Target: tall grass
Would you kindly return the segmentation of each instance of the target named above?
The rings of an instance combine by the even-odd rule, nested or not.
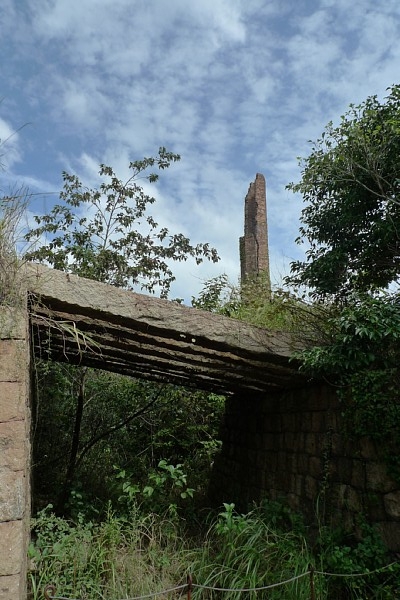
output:
[[[14,307],[19,306],[23,298],[21,291],[23,284],[21,276],[22,255],[26,249],[23,243],[23,221],[26,217],[29,198],[28,191],[24,188],[17,188],[8,195],[0,198],[0,305],[10,306]]]
[[[153,515],[142,516],[139,510],[133,510],[129,518],[119,518],[110,510],[104,522],[97,524],[81,520],[73,524],[52,514],[50,509],[41,510],[33,524],[34,535],[30,550],[32,569],[30,573],[31,599],[40,600],[44,586],[50,583],[56,585],[57,595],[69,598],[101,598],[113,600],[144,595],[174,588],[185,583],[187,574],[192,572],[194,582],[203,587],[193,589],[193,599],[227,598],[231,600],[261,597],[254,592],[247,593],[235,592],[224,593],[207,590],[203,586],[236,589],[259,587],[286,580],[306,572],[312,558],[304,538],[298,531],[286,533],[274,531],[258,509],[244,516],[236,514],[233,505],[226,504],[225,509],[211,525],[200,543],[182,535],[182,522]],[[306,599],[310,597],[309,577],[305,577],[268,592],[268,598]]]
[[[185,544],[179,536],[175,523],[153,515],[143,516],[133,511],[130,519],[119,518],[110,510],[104,522],[97,524],[83,521],[73,524],[52,514],[50,508],[40,512],[33,523],[33,541],[30,547],[31,568],[29,580],[32,600],[43,599],[43,589],[45,585],[52,584],[56,587],[57,595],[70,598],[92,598],[117,599],[143,595],[174,588],[186,573],[184,552]]]
[[[198,583],[211,588],[221,588],[238,591],[217,592],[209,590],[195,589],[194,598],[241,600],[264,597],[269,599],[310,600],[310,579],[308,575],[301,577],[308,572],[313,558],[300,526],[290,531],[284,531],[272,525],[270,517],[262,508],[256,508],[245,515],[236,514],[233,504],[225,504],[224,509],[210,528],[201,551],[195,551],[190,567]],[[319,598],[325,597],[324,582],[321,578],[315,582]],[[287,583],[267,590],[244,592],[239,590],[265,587],[287,581]]]
[[[187,573],[193,576],[192,600],[249,600],[264,598],[271,600],[308,600],[312,599],[309,572],[311,564],[319,571],[341,573],[343,577],[334,578],[314,573],[314,600],[387,600],[400,597],[400,568],[396,564],[380,573],[374,571],[388,562],[388,556],[369,526],[364,540],[350,544],[327,530],[321,530],[322,537],[312,549],[307,539],[307,531],[298,517],[273,503],[265,503],[246,514],[237,514],[233,504],[227,504],[202,535],[188,537],[183,520],[177,516],[167,518],[153,514],[143,515],[138,507],[133,508],[129,516],[119,517],[111,509],[102,523],[85,522],[82,518],[73,524],[52,514],[50,509],[42,510],[35,519],[31,547],[30,600],[42,600],[44,585],[52,583],[56,588],[56,595],[67,598],[116,600],[154,594],[159,598],[184,598]],[[362,578],[350,577],[355,572],[367,574]],[[164,590],[173,590],[181,585],[179,590],[164,595]],[[266,588],[275,584],[283,584],[254,592],[253,588]]]

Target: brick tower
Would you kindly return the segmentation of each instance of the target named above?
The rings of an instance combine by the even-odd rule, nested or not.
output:
[[[266,205],[266,183],[264,175],[257,173],[255,181],[250,184],[245,200],[244,236],[240,237],[240,247],[241,279],[242,283],[247,279],[256,277],[262,275],[270,288],[269,250],[268,245],[267,216]]]

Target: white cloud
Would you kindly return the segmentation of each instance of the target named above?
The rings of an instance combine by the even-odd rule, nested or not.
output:
[[[11,124],[0,117],[0,167],[6,170],[12,169],[17,162],[21,159],[20,144],[20,140],[18,130],[14,128]]]
[[[160,201],[154,207],[157,219],[176,231],[183,231],[194,241],[208,241],[219,248],[223,261],[218,265],[205,265],[198,270],[188,262],[177,267],[186,298],[197,284],[197,273],[212,276],[226,270],[235,277],[239,270],[238,239],[243,230],[243,199],[257,171],[267,176],[271,253],[271,265],[279,273],[287,257],[298,256],[301,250],[294,245],[302,200],[285,190],[285,184],[300,177],[296,157],[310,152],[306,141],[318,137],[329,120],[337,121],[350,102],[358,102],[374,92],[383,96],[387,87],[398,80],[400,6],[396,0],[378,4],[373,0],[316,0],[312,2],[266,2],[262,0],[204,0],[200,2],[148,0],[52,0],[18,1],[4,0],[0,9],[3,45],[10,52],[4,59],[6,88],[0,92],[10,99],[3,117],[7,123],[35,122],[35,128],[15,139],[16,154],[9,164],[10,172],[28,180],[49,182],[50,188],[60,184],[60,169],[79,173],[90,186],[97,181],[98,162],[109,163],[122,177],[130,160],[153,154],[161,144],[182,155],[182,162],[163,174],[154,190]]]

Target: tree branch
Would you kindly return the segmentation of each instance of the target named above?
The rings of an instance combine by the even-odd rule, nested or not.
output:
[[[101,440],[105,438],[126,426],[131,421],[145,413],[156,403],[165,387],[165,385],[162,385],[159,390],[155,397],[149,401],[146,405],[134,413],[130,415],[120,422],[113,425],[106,430],[100,433],[87,443],[80,453],[76,463],[77,468],[91,448]]]

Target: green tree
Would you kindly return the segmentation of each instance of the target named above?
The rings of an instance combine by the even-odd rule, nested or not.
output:
[[[169,263],[173,261],[184,261],[193,256],[198,265],[205,259],[219,261],[218,252],[207,243],[192,245],[189,239],[181,233],[171,234],[165,226],[160,228],[152,216],[147,212],[149,205],[155,204],[155,198],[147,194],[138,181],[144,179],[151,183],[157,182],[158,174],[147,172],[154,166],[161,170],[168,168],[172,162],[180,161],[180,156],[172,153],[161,147],[157,156],[129,163],[131,175],[125,183],[118,179],[113,169],[105,164],[100,165],[100,176],[104,179],[98,189],[87,189],[76,175],[63,172],[64,188],[60,195],[62,203],[55,205],[49,214],[34,217],[38,227],[31,229],[25,236],[28,241],[36,241],[37,247],[25,255],[28,260],[47,262],[55,268],[116,286],[131,289],[138,285],[143,289],[153,292],[159,287],[161,297],[167,297],[171,284],[175,279]],[[48,238],[47,243],[40,245],[43,237]]]
[[[377,448],[387,463],[391,474],[400,482],[399,440],[400,436],[400,413],[399,390],[400,379],[399,358],[400,323],[400,300],[398,295],[385,293],[377,297],[366,294],[349,297],[347,304],[338,311],[331,311],[326,322],[326,329],[330,334],[326,344],[313,347],[302,353],[303,369],[312,376],[323,376],[325,380],[335,385],[339,399],[342,403],[347,436],[354,439],[367,437],[376,442]]]
[[[302,167],[301,182],[288,184],[288,189],[302,194],[306,206],[301,213],[301,225],[298,243],[308,243],[305,261],[293,261],[288,281],[293,285],[310,287],[314,297],[342,299],[352,291],[366,292],[386,287],[393,282],[397,282],[400,269],[400,85],[394,85],[383,103],[375,96],[369,97],[359,106],[350,105],[350,109],[342,118],[338,127],[328,124],[321,137],[313,145],[311,154],[300,163]]]
[[[87,189],[76,175],[63,174],[64,188],[60,195],[61,203],[56,205],[49,214],[34,217],[38,226],[27,232],[25,240],[36,243],[36,247],[25,255],[25,259],[48,263],[55,268],[116,286],[131,289],[137,286],[151,292],[159,291],[162,297],[166,297],[175,278],[170,266],[171,261],[182,261],[192,257],[198,265],[205,259],[219,261],[217,251],[206,243],[193,244],[182,234],[172,234],[165,228],[160,228],[148,211],[156,199],[147,194],[139,182],[143,179],[150,183],[157,182],[158,174],[150,171],[154,166],[162,171],[181,158],[161,147],[156,157],[148,158],[130,163],[130,178],[124,182],[118,179],[113,169],[105,165],[100,165],[100,175],[103,179],[98,189]],[[56,464],[61,477],[57,477],[58,503],[59,512],[63,512],[71,491],[89,463],[96,470],[112,458],[112,445],[108,442],[111,436],[126,440],[122,434],[132,428],[132,422],[149,413],[156,403],[175,401],[155,384],[146,385],[116,377],[98,376],[88,369],[60,369],[52,367],[38,380],[38,418],[36,455],[38,490],[44,489],[50,478],[47,466]],[[56,439],[50,432],[43,436],[43,430],[52,431],[45,423],[63,423],[62,427],[55,425]],[[99,461],[93,460],[93,448],[97,450]],[[140,452],[137,443],[134,449],[129,444],[133,454]],[[52,453],[51,446],[59,447],[60,452]],[[87,480],[92,477],[89,469]],[[47,457],[44,463],[40,456]]]
[[[309,242],[306,260],[291,263],[292,275],[286,280],[293,285],[309,287],[312,297],[325,307],[324,338],[311,348],[302,353],[303,367],[313,375],[323,376],[336,385],[348,426],[348,436],[366,436],[377,442],[377,448],[386,457],[392,473],[400,479],[400,463],[397,458],[400,431],[399,376],[400,300],[397,286],[400,272],[400,85],[390,87],[388,97],[382,102],[372,95],[358,106],[352,105],[336,128],[330,122],[321,137],[313,146],[310,156],[302,162],[302,178],[300,183],[288,185],[289,189],[302,194],[306,205],[302,212],[299,243]]]

